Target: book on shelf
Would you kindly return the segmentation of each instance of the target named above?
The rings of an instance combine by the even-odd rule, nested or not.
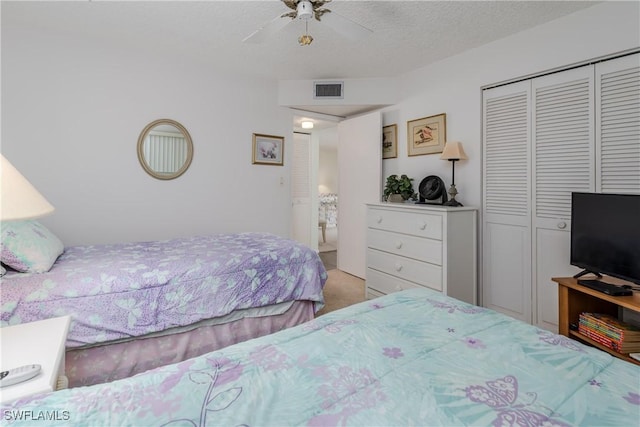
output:
[[[614,340],[621,342],[640,342],[640,336],[627,335],[623,335],[617,332],[611,330],[605,326],[591,320],[590,318],[581,316],[579,320],[579,324],[581,324],[585,327],[602,334]]]
[[[618,343],[608,338],[596,333],[589,330],[583,327],[579,327],[579,332],[586,337],[604,346],[617,352],[623,353],[619,347]]]
[[[627,353],[640,351],[640,342],[630,342],[615,340],[605,335],[580,324],[578,328],[579,333],[608,348],[620,353]]]
[[[628,323],[621,321],[615,317],[607,314],[586,312],[581,314],[579,317],[598,325],[604,330],[609,331],[613,334],[619,335],[621,339],[630,338],[635,338],[640,339],[640,328]]]
[[[620,344],[620,343],[595,332],[589,330],[585,328],[579,328],[578,332],[588,338],[610,349],[619,353],[631,353],[635,352],[640,351],[640,343],[632,343]]]

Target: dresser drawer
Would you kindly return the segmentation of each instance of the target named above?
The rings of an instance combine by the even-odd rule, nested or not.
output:
[[[441,266],[415,260],[383,252],[373,249],[367,249],[367,265],[372,269],[382,272],[440,291],[442,291],[442,270]]]
[[[399,291],[415,288],[420,288],[421,286],[412,282],[408,282],[398,278],[369,268],[366,273],[366,280],[367,298],[369,299]]]
[[[442,238],[442,217],[438,215],[430,214],[419,212],[397,211],[382,209],[369,209],[367,213],[367,227],[382,230],[441,240]]]
[[[372,299],[386,295],[386,294],[383,293],[378,291],[373,288],[372,288],[367,285],[366,290],[366,299],[368,300]],[[374,270],[370,270],[368,271],[372,271]],[[368,272],[367,275],[369,274]]]
[[[367,243],[368,247],[410,258],[438,265],[442,265],[442,241],[413,236],[374,229],[368,229],[367,238]]]

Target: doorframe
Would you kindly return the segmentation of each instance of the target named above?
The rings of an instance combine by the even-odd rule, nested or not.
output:
[[[321,129],[325,129],[333,127],[337,127],[339,122],[345,119],[344,117],[306,111],[294,108],[290,108],[292,115],[293,130],[292,131],[292,141],[294,133],[310,134],[310,169],[309,174],[311,203],[310,204],[311,213],[310,216],[310,241],[307,246],[319,253],[318,241],[319,237],[318,222],[319,215],[318,184],[319,162],[320,140],[318,133]],[[310,120],[317,124],[312,130],[306,129],[302,129],[299,123],[304,120]],[[290,199],[290,207],[292,216],[291,225],[295,220],[293,216],[293,196]],[[294,178],[291,174],[290,178],[292,183]]]

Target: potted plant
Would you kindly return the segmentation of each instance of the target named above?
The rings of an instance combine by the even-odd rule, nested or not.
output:
[[[395,174],[387,177],[384,193],[385,199],[390,202],[403,202],[408,199],[414,197],[413,185],[412,184],[413,179],[404,174],[399,177]]]

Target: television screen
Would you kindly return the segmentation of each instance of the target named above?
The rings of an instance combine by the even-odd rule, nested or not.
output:
[[[640,284],[640,195],[593,193],[581,193],[573,192],[572,197],[571,224],[571,245],[570,264],[594,273],[605,274]]]

